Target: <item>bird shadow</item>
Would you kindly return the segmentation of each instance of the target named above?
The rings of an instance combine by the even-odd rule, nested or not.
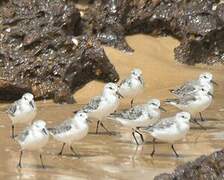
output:
[[[115,136],[120,134],[120,133],[113,131],[109,132],[111,133],[105,132],[97,132],[99,133],[94,132],[90,132],[87,134],[94,135],[102,135]]]
[[[18,171],[22,172],[23,170],[31,168],[32,169],[36,169],[41,170],[45,171],[43,170],[56,169],[56,167],[51,165],[48,165],[44,164],[44,168],[43,169],[42,165],[38,164],[27,164],[23,163],[21,168],[17,167]]]
[[[96,157],[100,154],[95,153],[91,153],[85,154],[81,153],[83,154],[78,154],[78,156],[74,154],[70,153],[65,153],[62,155],[58,155],[58,153],[54,154],[56,153],[52,154],[50,155],[52,155],[59,158],[70,158],[75,159],[73,158],[78,159],[79,159],[91,157]]]

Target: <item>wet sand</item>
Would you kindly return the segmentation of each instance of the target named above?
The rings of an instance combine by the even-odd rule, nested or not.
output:
[[[0,147],[1,160],[0,167],[0,175],[1,179],[34,179],[41,180],[50,179],[54,180],[89,179],[151,179],[156,175],[163,172],[171,172],[175,167],[188,161],[193,160],[203,154],[208,154],[223,147],[224,131],[223,121],[224,117],[223,89],[224,83],[223,73],[224,67],[221,65],[210,66],[204,65],[190,66],[179,64],[174,60],[173,49],[179,43],[171,38],[155,38],[143,35],[137,35],[126,38],[128,42],[135,51],[133,54],[125,54],[114,49],[105,47],[106,52],[120,74],[121,79],[128,75],[132,68],[137,67],[142,69],[146,83],[146,87],[144,93],[136,99],[135,103],[143,103],[148,99],[154,97],[162,100],[168,97],[172,97],[167,90],[176,86],[189,79],[195,79],[202,71],[209,71],[213,73],[216,81],[220,84],[215,89],[215,99],[213,104],[204,114],[208,121],[202,123],[208,130],[202,130],[196,125],[192,125],[190,132],[184,141],[175,144],[176,149],[181,156],[177,159],[168,144],[160,143],[156,146],[157,151],[153,159],[150,156],[152,148],[151,137],[145,135],[146,141],[144,145],[136,146],[130,134],[129,130],[109,120],[105,121],[105,125],[116,134],[112,136],[105,134],[95,135],[95,122],[91,123],[90,133],[82,142],[74,143],[74,147],[81,155],[80,160],[72,156],[68,148],[65,148],[65,154],[62,158],[57,156],[62,144],[51,139],[43,154],[45,164],[47,168],[43,170],[40,166],[39,157],[37,153],[33,152],[25,152],[23,159],[23,169],[20,170],[16,168],[19,156],[19,147],[14,141],[10,139],[10,122],[5,113],[8,104],[1,104],[0,107],[0,138],[1,136]],[[73,105],[62,105],[54,104],[50,101],[37,102],[38,110],[38,119],[46,120],[49,127],[58,123],[71,116],[73,111],[77,109],[87,102],[91,97],[100,93],[104,84],[97,82],[91,82],[74,95],[79,104]],[[164,117],[176,113],[177,109],[166,106],[165,107],[169,112],[162,115]],[[122,100],[120,108],[127,108],[130,100]],[[16,126],[16,133],[25,127],[23,126]]]

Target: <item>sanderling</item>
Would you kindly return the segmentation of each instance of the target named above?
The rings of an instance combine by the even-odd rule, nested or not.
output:
[[[132,129],[132,136],[134,137],[136,144],[139,144],[135,136],[135,133],[138,133],[140,136],[143,143],[144,141],[144,139],[142,135],[136,128],[139,127],[147,127],[151,125],[153,125],[159,121],[160,117],[160,109],[164,111],[166,111],[160,105],[160,100],[156,99],[151,99],[153,100],[149,100],[146,104],[142,105],[135,106],[130,109],[118,112],[112,113],[112,114],[108,116],[108,118],[113,119],[119,122],[124,126]]]
[[[98,126],[100,125],[109,133],[111,132],[106,128],[102,122],[108,115],[112,113],[118,108],[119,104],[119,98],[123,96],[118,92],[118,88],[116,84],[112,83],[107,83],[104,88],[103,92],[101,96],[97,96],[90,100],[91,101],[80,110],[86,113],[87,113],[89,118],[98,119],[96,129],[96,135],[98,132]]]
[[[190,122],[189,124],[190,118],[190,113],[186,112],[179,112],[181,113],[177,113],[174,117],[165,118],[158,122],[158,123],[151,127],[145,128],[139,128],[139,130],[143,132],[150,133],[153,138],[153,149],[151,154],[152,158],[155,152],[155,140],[157,139],[161,141],[166,142],[171,144],[172,149],[177,157],[179,157],[179,156],[174,148],[174,142],[178,141],[184,138],[189,130],[190,128]]]
[[[200,87],[199,88],[204,85],[206,85],[210,88],[208,89],[212,94],[214,90],[213,85],[213,84],[217,85],[217,84],[213,79],[213,75],[210,73],[206,72],[201,74],[200,75],[198,80],[194,80],[187,82],[183,85],[179,87],[176,89],[171,89],[170,92],[177,97],[180,97],[194,93],[199,89],[196,87]]]
[[[207,109],[210,105],[213,99],[213,94],[208,90],[207,86],[204,86],[201,88],[196,92],[192,94],[188,95],[175,99],[169,99],[165,100],[165,102],[174,106],[184,111],[186,111],[190,113],[193,116],[199,113],[202,121],[204,121],[203,117],[202,116],[202,112]],[[196,122],[195,118],[194,121]]]
[[[40,153],[40,158],[42,167],[44,168],[44,165],[42,159],[42,149],[47,143],[49,138],[49,134],[46,128],[46,124],[44,121],[40,120],[36,121],[31,125],[31,126],[26,129],[20,134],[16,137],[16,142],[17,140],[21,147],[19,162],[18,165],[18,167],[22,168],[21,163],[23,152],[24,150],[39,151]]]
[[[131,107],[132,107],[134,99],[136,96],[143,92],[144,86],[144,81],[142,75],[142,71],[139,69],[133,69],[130,76],[122,81],[119,86],[119,91],[122,96],[126,97],[130,97],[132,98],[131,103]]]
[[[48,128],[49,131],[52,136],[58,141],[63,142],[62,148],[59,154],[60,155],[62,155],[64,147],[66,144],[69,145],[71,151],[78,157],[79,157],[79,155],[74,149],[72,146],[72,144],[74,141],[78,141],[82,139],[88,134],[88,130],[87,117],[88,117],[86,113],[79,111],[74,116],[74,117],[53,128]]]
[[[30,93],[25,93],[22,97],[22,98],[16,101],[11,105],[7,111],[8,115],[12,122],[12,137],[13,139],[15,135],[14,132],[14,124],[21,123],[26,123],[30,124],[35,117],[37,112],[36,111],[36,106],[34,100],[34,96]]]

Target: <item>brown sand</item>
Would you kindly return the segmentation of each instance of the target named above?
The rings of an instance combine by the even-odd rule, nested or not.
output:
[[[129,131],[123,127],[110,121],[104,123],[117,134],[113,136],[109,136],[105,134],[97,135],[90,133],[82,142],[74,143],[74,147],[78,150],[81,155],[81,160],[71,156],[69,149],[66,148],[64,157],[58,157],[56,154],[60,151],[61,145],[53,140],[50,141],[44,152],[44,159],[47,169],[41,169],[38,154],[34,152],[28,152],[24,153],[23,164],[23,169],[20,170],[16,168],[19,155],[19,147],[14,141],[10,139],[10,123],[5,112],[8,104],[1,104],[0,125],[0,152],[1,156],[0,171],[0,175],[1,179],[24,179],[51,180],[92,179],[151,179],[156,175],[162,172],[170,172],[178,165],[190,160],[192,160],[203,154],[208,154],[223,147],[222,142],[224,138],[223,129],[224,129],[223,120],[224,113],[223,94],[223,87],[224,81],[222,73],[224,69],[223,65],[208,66],[204,65],[190,66],[179,64],[174,60],[173,49],[179,43],[171,38],[155,38],[143,35],[137,35],[126,38],[128,42],[135,51],[133,54],[125,54],[111,48],[105,48],[108,56],[114,64],[120,74],[121,79],[128,75],[132,68],[137,67],[142,69],[146,83],[145,93],[136,99],[135,103],[142,103],[152,97],[163,99],[171,96],[168,91],[168,89],[176,86],[189,79],[195,79],[202,71],[209,71],[213,73],[219,85],[215,90],[215,100],[211,107],[204,114],[208,120],[202,124],[208,129],[205,131],[193,125],[186,139],[182,142],[177,143],[175,146],[181,156],[177,159],[168,145],[163,143],[158,143],[156,155],[153,159],[149,156],[152,149],[151,141],[151,137],[146,136],[147,141],[144,145],[137,147],[133,141]],[[74,105],[60,105],[54,104],[50,101],[44,102],[38,102],[38,119],[42,119],[47,121],[49,127],[62,121],[72,115],[72,111],[87,103],[92,96],[100,94],[103,84],[98,82],[91,82],[75,94],[78,104]],[[174,114],[177,110],[168,106],[165,107],[170,111],[162,116]],[[122,100],[120,108],[129,107],[129,100]],[[91,126],[90,132],[95,131],[95,121]],[[16,127],[17,133],[23,128],[23,126]]]

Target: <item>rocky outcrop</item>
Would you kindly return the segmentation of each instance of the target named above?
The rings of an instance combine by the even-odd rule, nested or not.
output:
[[[106,82],[114,82],[118,81],[119,77],[115,69],[109,60],[100,44],[94,37],[90,37],[82,34],[82,30],[83,26],[79,11],[75,7],[73,3],[68,3],[60,0],[48,1],[42,0],[38,1],[20,0],[22,1],[12,0],[5,4],[2,8],[1,46],[0,53],[0,70],[1,74],[0,91],[0,99],[7,100],[17,98],[27,91],[34,93],[36,99],[53,98],[55,102],[62,102],[73,103],[74,101],[72,94],[78,89],[82,87],[88,82],[92,80],[98,80]]]
[[[180,40],[180,45],[175,50],[175,56],[178,61],[188,64],[203,63],[211,64],[217,62],[223,62],[224,58],[223,54],[224,52],[224,36],[223,32],[224,24],[224,5],[218,0],[201,0],[197,1],[193,0],[153,0],[149,1],[145,0],[141,0],[137,1],[133,0],[107,0],[109,1],[101,0],[97,0],[95,5],[87,14],[88,24],[94,25],[89,30],[91,34],[96,36],[102,43],[112,46],[121,50],[132,51],[132,50],[125,41],[124,36],[139,33],[144,33],[156,36],[170,35]]]
[[[156,180],[190,180],[188,179],[197,180],[210,180],[215,179],[219,180],[224,179],[224,150],[223,150],[212,153],[211,155],[207,156],[204,155],[192,162],[189,162],[176,168],[174,172],[170,174],[166,173],[160,175],[154,178]]]

